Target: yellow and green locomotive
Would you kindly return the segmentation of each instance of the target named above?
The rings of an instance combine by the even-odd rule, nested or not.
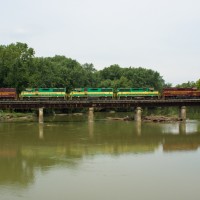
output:
[[[75,100],[92,99],[99,99],[103,100],[108,99],[113,99],[114,95],[113,88],[76,88],[72,90],[69,95],[70,100]]]
[[[159,92],[154,90],[153,88],[118,88],[115,92],[113,88],[76,88],[72,89],[70,93],[66,93],[66,88],[28,88],[21,92],[20,97],[21,100],[67,100],[65,99],[74,100],[85,100],[89,99],[108,100],[117,99],[121,100],[126,99],[124,100],[135,99],[158,99],[159,97]]]
[[[154,90],[154,88],[118,88],[116,93],[117,99],[158,99],[159,97],[159,92]]]
[[[66,88],[28,88],[26,89],[20,93],[20,99],[23,100],[55,100],[62,100],[66,99],[67,95],[66,92]]]

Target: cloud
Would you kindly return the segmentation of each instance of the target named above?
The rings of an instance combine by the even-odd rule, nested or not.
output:
[[[99,69],[116,63],[123,67],[140,66],[153,69],[161,73],[167,82],[178,83],[190,81],[197,81],[200,64],[199,56],[200,52],[200,14],[199,10],[200,4],[199,0],[170,0],[166,1],[154,0],[100,0],[56,0],[37,0],[28,2],[25,0],[19,0],[15,2],[8,0],[2,3],[3,8],[0,20],[1,25],[0,32],[0,43],[2,44],[20,41],[25,42],[36,50],[36,56],[52,56],[58,54],[73,58],[82,63],[91,62]]]

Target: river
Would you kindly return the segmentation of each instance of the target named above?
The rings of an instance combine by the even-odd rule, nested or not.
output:
[[[39,200],[37,199],[60,200],[132,200],[167,200],[171,199],[176,200],[199,200],[200,196],[200,177],[199,173],[200,167],[200,120],[188,120],[185,122],[163,123],[157,123],[145,122],[139,123],[131,121],[112,120],[106,117],[117,116],[117,114],[106,113],[94,113],[94,115],[63,115],[46,118],[44,124],[38,124],[37,121],[29,122],[0,122],[0,200]]]

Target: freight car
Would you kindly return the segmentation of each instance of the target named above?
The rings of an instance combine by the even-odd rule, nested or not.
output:
[[[200,91],[196,88],[177,88],[164,88],[161,94],[157,91],[152,88],[118,88],[115,92],[113,88],[74,88],[70,93],[66,93],[66,88],[28,88],[23,91],[19,94],[19,99],[22,100],[79,100],[95,99],[104,100],[109,100],[116,99],[120,100],[127,99],[158,99],[161,97],[164,99],[200,99]],[[16,100],[18,95],[15,88],[0,88],[0,100]]]
[[[67,95],[66,92],[66,88],[28,88],[26,89],[20,93],[20,99],[23,100],[62,100],[66,99]]]
[[[117,99],[158,99],[160,95],[159,96],[159,92],[154,90],[154,88],[118,88],[116,93]]]
[[[163,89],[162,96],[163,99],[195,99],[200,98],[200,90],[199,90],[196,88],[177,88],[173,87],[175,88],[167,88]]]
[[[17,95],[16,88],[0,88],[0,100],[16,100],[17,99]]]
[[[99,99],[103,100],[108,99],[112,99],[114,96],[113,88],[76,88],[72,90],[69,95],[70,100],[74,100],[74,99],[78,100],[89,99]]]

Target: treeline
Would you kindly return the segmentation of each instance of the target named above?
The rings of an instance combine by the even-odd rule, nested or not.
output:
[[[146,69],[141,67],[137,68],[133,67],[123,68],[118,65],[112,65],[101,70],[96,70],[93,64],[81,64],[75,60],[64,56],[44,57],[35,57],[35,52],[33,48],[28,47],[28,45],[24,43],[15,43],[17,44],[4,45],[0,45],[0,87],[13,87],[17,88],[18,92],[22,91],[24,88],[33,87],[66,87],[68,91],[76,87],[111,87],[115,89],[119,87],[153,87],[157,90],[161,90],[166,84],[161,75],[157,72],[150,69]]]

